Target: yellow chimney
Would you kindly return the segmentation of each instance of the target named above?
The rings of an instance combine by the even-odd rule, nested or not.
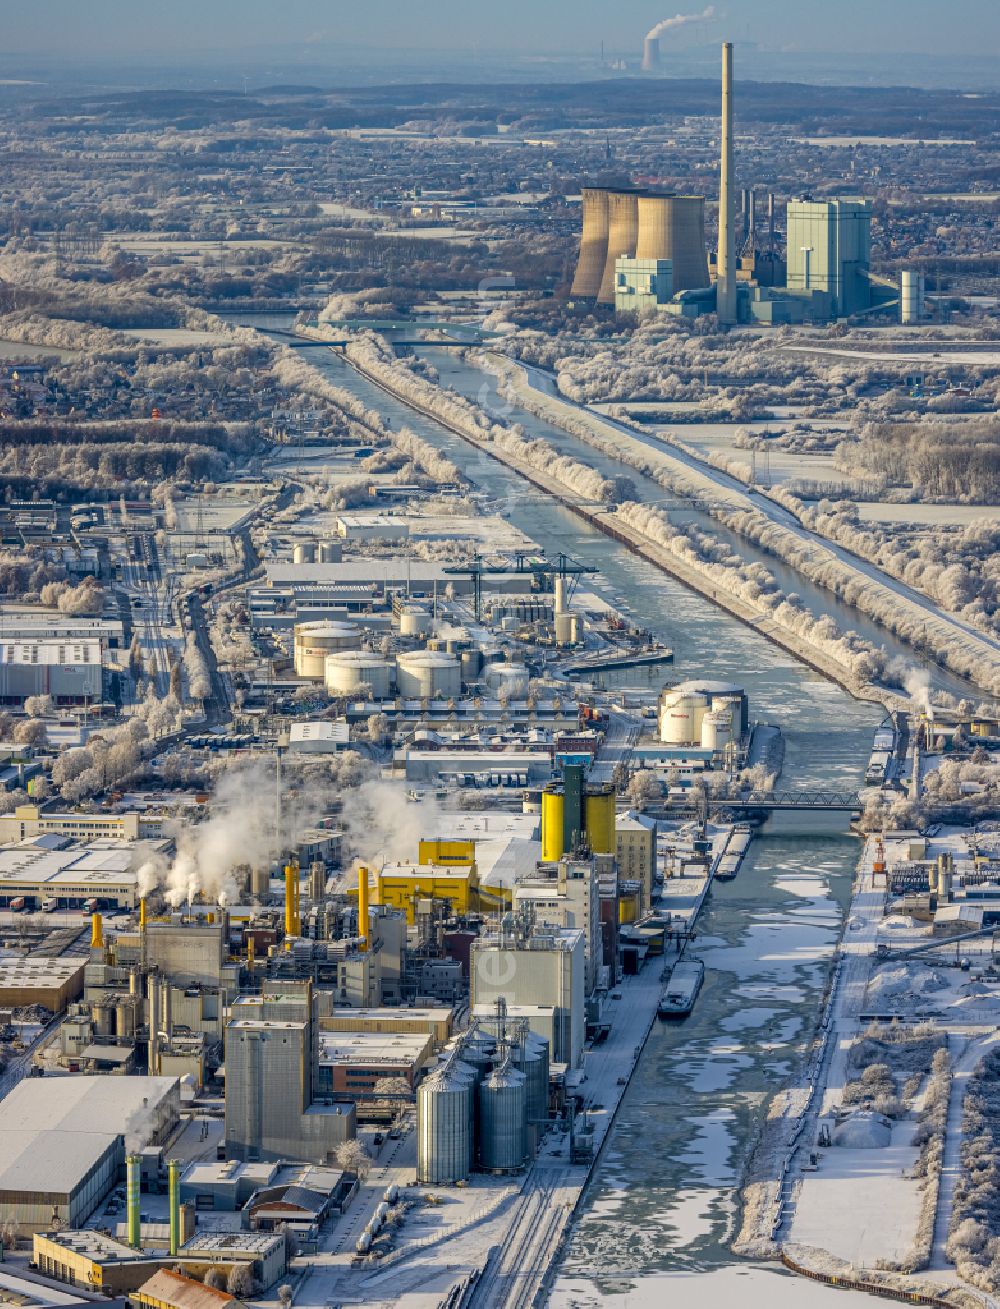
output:
[[[299,868],[297,860],[292,860],[285,866],[285,937],[298,937],[301,933],[299,910]]]
[[[358,870],[358,929],[360,940],[360,948],[363,952],[368,950],[369,919],[369,880],[367,867],[361,865]]]
[[[98,912],[92,913],[92,923],[91,946],[91,950],[103,950],[104,945],[102,915]]]
[[[146,897],[141,897],[139,905],[139,925],[140,931],[145,931],[147,923],[147,906]]]

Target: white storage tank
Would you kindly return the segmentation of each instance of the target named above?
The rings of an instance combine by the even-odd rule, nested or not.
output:
[[[924,315],[924,273],[914,270],[903,270],[900,275],[900,322],[906,324],[918,323]]]
[[[313,621],[294,625],[294,665],[296,676],[323,679],[325,674],[325,659],[331,652],[358,648],[361,643],[361,631],[355,624],[331,621]]]
[[[555,638],[557,646],[564,647],[570,646],[576,643],[575,631],[577,627],[576,615],[570,612],[557,612],[554,618]]]
[[[703,695],[680,690],[664,695],[661,709],[660,726],[660,737],[662,742],[672,744],[690,744],[700,742],[702,721],[708,709],[708,699]]]
[[[315,561],[316,557],[316,547],[314,542],[301,542],[294,545],[293,550],[293,562],[297,564],[311,563]]]
[[[383,699],[388,696],[394,672],[393,665],[375,653],[359,650],[343,650],[327,655],[324,662],[324,681],[327,692],[332,696],[354,695],[364,686],[370,687],[374,699]]]
[[[399,655],[397,662],[397,686],[399,695],[404,698],[432,698],[439,695],[446,698],[457,697],[461,691],[460,664],[456,657],[443,652],[416,650]]]
[[[732,718],[731,712],[728,708],[721,710],[711,710],[705,714],[702,720],[701,735],[701,744],[704,749],[710,749],[714,751],[723,751],[730,745],[733,739]]]
[[[522,683],[526,686],[529,678],[529,671],[525,665],[513,663],[494,663],[487,666],[484,673],[484,680],[489,687],[495,690]]]
[[[418,606],[409,606],[401,610],[399,624],[400,636],[417,636],[430,634],[432,627],[432,616],[429,611]]]
[[[319,562],[328,563],[338,563],[342,561],[342,545],[340,541],[334,541],[330,540],[321,542],[318,547],[318,558]]]

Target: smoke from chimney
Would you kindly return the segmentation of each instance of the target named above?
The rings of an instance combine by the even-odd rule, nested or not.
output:
[[[661,35],[670,30],[709,19],[715,16],[715,7],[710,5],[700,14],[677,15],[660,21],[647,33],[646,41],[657,41]]]

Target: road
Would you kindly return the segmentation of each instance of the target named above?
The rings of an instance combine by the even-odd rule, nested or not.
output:
[[[606,732],[588,775],[588,780],[596,784],[613,783],[623,776],[632,752],[641,732],[641,721],[632,715],[623,713],[612,707]]]
[[[680,472],[707,480],[709,488],[722,493],[733,509],[753,508],[777,525],[792,532],[803,541],[826,552],[839,562],[884,587],[900,599],[917,608],[929,624],[976,643],[987,650],[1000,654],[1000,639],[983,633],[958,616],[941,609],[934,600],[883,572],[879,567],[804,526],[791,512],[763,493],[747,486],[732,475],[714,467],[691,453],[633,428],[587,406],[577,404],[558,393],[553,377],[535,366],[522,364],[529,385],[546,398],[550,405],[563,407],[572,414],[581,413],[613,430],[619,438],[623,435],[658,456],[660,461]]]

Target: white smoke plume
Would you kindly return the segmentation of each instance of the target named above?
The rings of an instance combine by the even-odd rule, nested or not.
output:
[[[715,15],[715,6],[708,6],[702,13],[698,14],[677,15],[660,21],[647,33],[646,40],[657,39],[666,32],[680,27],[710,19]]]
[[[350,823],[352,842],[357,852],[353,865],[355,869],[360,863],[376,870],[384,864],[401,863],[417,863],[419,839],[446,834],[442,825],[444,812],[433,796],[425,795],[418,804],[407,802],[403,788],[390,782],[372,781],[362,785],[352,799]]]
[[[313,796],[307,801],[284,794],[280,832],[277,827],[275,770],[260,763],[224,772],[217,783],[207,819],[178,826],[175,835],[176,855],[171,863],[156,855],[147,858],[139,869],[140,893],[147,893],[155,886],[162,887],[166,902],[176,909],[200,893],[206,900],[224,905],[240,895],[235,871],[239,866],[267,864],[295,843],[295,834],[316,822],[322,806],[322,797]]]

